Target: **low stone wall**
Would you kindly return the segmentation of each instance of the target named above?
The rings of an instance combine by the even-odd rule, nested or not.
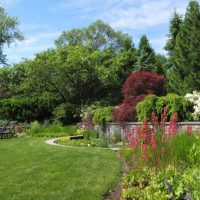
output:
[[[126,133],[130,130],[136,126],[139,126],[143,124],[140,122],[132,122],[130,123],[126,123],[124,127],[121,126],[117,123],[108,123],[106,126],[106,133],[109,138],[113,138],[114,134],[118,133],[121,134],[121,137],[124,138],[126,137]],[[199,121],[197,122],[179,122],[178,125],[178,129],[183,131],[187,129],[188,126],[191,126],[193,131],[195,131],[200,132],[200,123]],[[95,124],[95,129],[97,129],[101,130],[101,126],[100,128],[99,125]],[[169,125],[168,121],[166,124],[166,128],[168,129]],[[152,125],[150,124],[149,124],[150,126]]]

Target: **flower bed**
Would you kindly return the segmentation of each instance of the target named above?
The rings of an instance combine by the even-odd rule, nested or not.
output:
[[[161,123],[158,122],[158,117],[153,114],[151,117],[152,125],[151,129],[147,121],[143,120],[142,126],[137,126],[128,133],[128,146],[123,147],[120,152],[119,156],[124,164],[130,171],[124,176],[122,185],[123,189],[122,194],[123,198],[127,200],[138,200],[142,199],[151,200],[158,199],[162,200],[171,199],[177,199],[181,200],[185,199],[190,200],[194,199],[196,200],[200,199],[200,140],[199,135],[192,132],[191,126],[188,126],[186,132],[178,132],[177,125],[177,114],[176,112],[170,120],[169,128],[166,128],[165,123],[167,112],[165,108],[161,118]]]
[[[70,139],[70,135],[69,137],[65,137],[57,140],[55,142],[62,145],[70,146],[87,147],[108,147],[108,145],[105,139],[101,138],[96,139],[98,138],[82,139]]]

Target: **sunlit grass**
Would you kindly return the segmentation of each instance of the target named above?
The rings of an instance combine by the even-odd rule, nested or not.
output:
[[[44,144],[44,138],[23,138],[19,139],[0,140],[0,150],[1,154],[0,159],[0,199],[3,200],[98,200],[103,199],[103,195],[110,189],[116,186],[119,178],[120,165],[116,156],[115,153],[110,150],[79,148],[71,148],[52,146]]]

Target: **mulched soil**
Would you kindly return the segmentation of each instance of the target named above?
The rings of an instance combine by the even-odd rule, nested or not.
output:
[[[105,198],[104,200],[121,200],[121,190],[122,192],[121,184],[120,187],[119,185],[117,189],[112,191],[109,193],[108,194]]]
[[[106,195],[104,198],[104,200],[123,200],[121,196],[122,196],[122,182],[120,179],[120,183],[119,185],[116,189],[111,191],[107,194]],[[124,166],[122,166],[122,170],[120,176],[122,180],[122,177],[130,171],[130,169]]]

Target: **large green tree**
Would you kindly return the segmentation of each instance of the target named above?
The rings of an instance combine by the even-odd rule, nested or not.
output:
[[[183,95],[194,90],[200,90],[200,9],[198,1],[190,1],[189,5],[188,5],[184,20],[180,27],[180,30],[177,36],[174,50],[173,54],[171,58],[172,66],[168,73],[169,85],[169,90]]]
[[[69,31],[63,31],[63,32],[60,36],[55,42],[55,43],[57,47],[61,47],[67,44],[74,46],[79,45],[86,46],[91,49],[97,49],[101,50],[110,49],[114,51],[114,52],[118,52],[121,50],[125,50],[129,49],[133,47],[132,40],[132,38],[127,34],[123,34],[123,33],[119,31],[115,31],[112,27],[100,20],[96,21],[86,28],[78,29],[73,29]]]
[[[168,38],[167,42],[164,48],[168,53],[169,56],[172,56],[175,48],[176,43],[176,39],[179,32],[180,32],[180,28],[182,23],[182,16],[175,11],[174,12],[170,20],[170,24]]]
[[[95,51],[92,55],[87,48],[79,46],[73,47],[67,45],[57,50],[52,50],[50,49],[44,52],[37,54],[36,58],[32,61],[27,62],[27,77],[24,82],[27,93],[31,92],[33,94],[41,94],[48,93],[53,95],[60,99],[64,102],[69,102],[77,105],[81,105],[94,100],[97,96],[95,92],[98,88],[98,80],[96,75],[95,66],[95,62],[96,58]]]
[[[10,16],[6,13],[3,7],[0,7],[0,64],[5,64],[6,62],[6,55],[3,54],[3,48],[6,43],[8,46],[12,43],[18,40],[23,40],[24,38],[21,32],[18,28],[19,22],[18,18]]]

